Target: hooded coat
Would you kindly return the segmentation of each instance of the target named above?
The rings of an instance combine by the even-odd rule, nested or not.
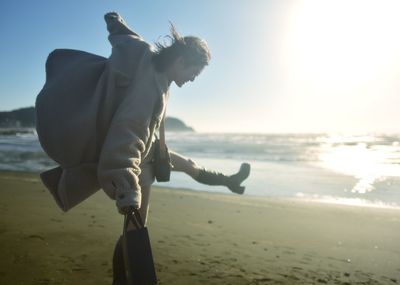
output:
[[[44,150],[59,166],[41,174],[42,181],[51,192],[59,205],[65,212],[102,188],[110,198],[115,199],[118,207],[132,205],[132,201],[140,201],[140,185],[141,163],[149,152],[155,131],[158,127],[165,111],[169,82],[165,75],[156,71],[152,63],[154,52],[151,46],[128,27],[117,13],[107,13],[105,19],[112,48],[111,56],[107,58],[80,51],[61,49],[53,51],[49,56],[46,63],[46,83],[36,99],[36,126],[39,140]]]

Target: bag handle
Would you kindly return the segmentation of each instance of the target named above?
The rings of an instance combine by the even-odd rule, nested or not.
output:
[[[165,112],[163,116],[163,117],[160,123],[159,132],[159,147],[160,157],[166,157],[167,152],[168,152],[165,140]]]
[[[127,229],[129,221],[133,221],[132,222],[136,228],[137,229],[141,229],[145,227],[142,219],[138,210],[134,208],[133,212],[129,213],[124,216],[124,224],[123,233],[125,233]]]
[[[167,102],[166,104],[162,119],[161,120],[159,128],[159,147],[160,157],[164,158],[165,157],[167,156],[168,152],[168,150],[165,139],[165,123],[167,108]],[[168,99],[170,94],[169,95],[169,90],[166,95],[167,100]]]
[[[142,228],[144,228],[144,223],[141,217],[140,213],[138,209],[135,209],[133,210],[135,218],[139,223]],[[133,219],[133,216],[132,217]]]

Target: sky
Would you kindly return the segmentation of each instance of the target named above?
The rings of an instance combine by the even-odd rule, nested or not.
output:
[[[45,75],[44,65],[48,54],[55,48],[69,48],[82,50],[108,57],[111,51],[103,16],[107,11],[118,11],[130,27],[151,43],[161,40],[169,33],[169,21],[173,21],[181,35],[193,35],[203,38],[207,41],[212,53],[211,63],[197,79],[181,88],[171,85],[171,98],[168,104],[167,115],[177,117],[200,132],[297,133],[333,132],[348,133],[385,133],[400,132],[400,39],[398,32],[400,25],[400,1],[338,0],[333,1],[317,0],[292,1],[282,0],[204,0],[200,1],[156,0],[141,1],[123,0],[25,0],[1,0],[0,5],[1,62],[0,67],[0,111],[32,106],[44,83]]]

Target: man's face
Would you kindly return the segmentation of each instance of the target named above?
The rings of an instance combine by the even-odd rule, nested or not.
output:
[[[195,78],[200,74],[204,67],[202,66],[185,66],[184,61],[180,60],[176,66],[176,70],[175,77],[174,81],[178,87],[182,87],[186,82],[190,81],[194,81]]]

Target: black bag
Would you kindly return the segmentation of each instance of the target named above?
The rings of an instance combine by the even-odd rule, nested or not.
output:
[[[152,285],[157,284],[157,280],[151,248],[149,236],[147,228],[144,225],[139,214],[138,210],[134,210],[134,216],[132,213],[125,216],[123,233],[122,238],[122,242],[123,254],[127,284],[132,285]],[[136,230],[131,230],[127,231],[127,227],[130,220],[136,226]]]
[[[154,161],[154,168],[155,176],[158,182],[168,182],[170,179],[171,170],[172,168],[171,161],[168,149],[164,144],[164,148],[165,149],[161,148],[161,143],[159,139],[158,138],[155,142]]]

